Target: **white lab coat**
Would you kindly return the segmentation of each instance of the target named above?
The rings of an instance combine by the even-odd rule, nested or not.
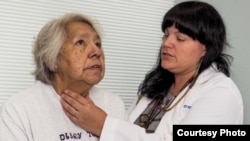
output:
[[[136,119],[144,110],[147,106],[151,100],[145,97],[141,99],[137,105],[132,107],[132,110],[129,117],[129,121],[123,121],[113,117],[109,116],[106,119],[100,139],[100,141],[172,141],[173,124],[243,124],[243,103],[242,99],[241,94],[237,87],[231,78],[227,77],[222,73],[217,71],[216,67],[213,64],[213,66],[204,71],[198,78],[194,86],[182,100],[170,111],[166,112],[156,130],[154,134],[147,134],[144,129],[138,126],[133,124]],[[183,90],[172,104],[173,105],[185,92],[187,88]]]

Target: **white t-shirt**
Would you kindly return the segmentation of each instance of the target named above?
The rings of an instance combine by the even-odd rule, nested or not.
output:
[[[14,96],[1,106],[0,113],[0,141],[78,141],[98,141],[99,139],[95,136],[87,132],[76,125],[67,117],[62,108],[60,101],[60,96],[55,92],[54,88],[50,85],[46,85],[38,80],[34,85],[22,92]],[[90,91],[90,97],[96,105],[103,109],[108,115],[116,117],[120,119],[125,119],[125,109],[123,101],[116,95],[103,89],[93,87]]]

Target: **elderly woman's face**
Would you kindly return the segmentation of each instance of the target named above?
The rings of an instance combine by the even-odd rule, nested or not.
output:
[[[66,32],[66,38],[64,42],[59,56],[57,66],[58,64],[58,70],[57,72],[64,83],[68,83],[71,85],[85,84],[92,85],[97,84],[103,78],[105,70],[104,55],[102,48],[101,40],[100,40],[99,36],[96,32],[92,27],[85,23],[79,22],[73,22],[68,24]]]

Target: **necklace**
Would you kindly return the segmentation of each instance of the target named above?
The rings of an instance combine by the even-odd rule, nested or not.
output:
[[[170,103],[175,99],[176,95],[173,96],[172,94],[168,93],[167,96],[164,97],[162,102],[161,107],[163,108]]]
[[[166,105],[165,105],[163,109],[166,111],[170,111],[172,109],[186,96],[189,91],[193,86],[197,78],[197,75],[195,75],[189,79],[181,89],[175,96],[171,103]],[[173,102],[176,97],[187,87],[188,85],[188,87],[184,94],[179,98],[177,102],[175,102],[170,108],[170,106]]]
[[[147,133],[154,133],[154,132],[161,120],[161,119],[165,113],[166,112],[171,110],[186,96],[189,91],[193,86],[197,78],[197,75],[195,75],[189,79],[183,86],[179,92],[174,96],[172,97],[170,93],[169,92],[167,96],[163,96],[160,98],[156,100],[152,100],[148,105],[148,106],[144,111],[136,120],[134,123],[144,128],[145,128]],[[184,94],[172,105],[172,104],[176,98],[186,87],[188,87]],[[162,105],[164,100],[166,101],[165,104],[166,105]]]

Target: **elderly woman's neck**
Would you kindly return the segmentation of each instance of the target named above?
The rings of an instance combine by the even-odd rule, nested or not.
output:
[[[90,89],[91,89],[92,85],[89,85],[85,83],[86,84],[80,83],[72,83],[60,82],[62,81],[58,82],[56,81],[52,84],[54,88],[58,95],[60,95],[66,90],[70,90],[75,92],[83,96],[87,95],[88,94]]]

